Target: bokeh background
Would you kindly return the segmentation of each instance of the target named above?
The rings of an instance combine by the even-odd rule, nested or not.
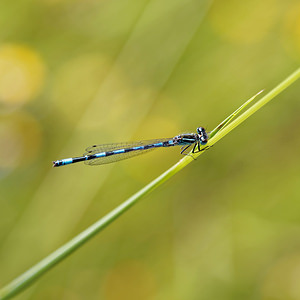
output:
[[[4,285],[93,223],[180,159],[179,149],[165,149],[115,164],[92,167],[81,164],[53,169],[50,161],[83,154],[85,147],[94,144],[174,136],[183,132],[192,132],[200,125],[210,130],[245,101],[262,89],[269,91],[298,67],[300,60],[300,6],[297,0],[200,0],[38,0],[0,1],[0,287]],[[211,149],[124,215],[78,251],[58,265],[15,299],[111,300],[252,299],[275,300],[300,298],[300,183],[299,162],[300,82],[297,82]]]

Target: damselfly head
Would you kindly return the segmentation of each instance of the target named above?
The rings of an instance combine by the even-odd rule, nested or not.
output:
[[[207,134],[205,129],[202,127],[198,127],[200,128],[197,128],[198,137],[201,145],[203,145],[207,144],[208,138],[208,134]]]

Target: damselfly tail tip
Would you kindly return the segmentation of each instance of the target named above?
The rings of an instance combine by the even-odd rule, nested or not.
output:
[[[53,167],[55,167],[59,166],[57,162],[58,161],[52,161],[53,165]]]

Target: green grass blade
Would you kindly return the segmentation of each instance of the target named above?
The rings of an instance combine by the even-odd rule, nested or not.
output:
[[[262,90],[248,100],[235,111],[218,125],[218,126],[209,133],[210,138],[211,138],[218,132],[222,129],[226,127],[233,119],[236,116],[243,110],[260,94],[265,90]]]
[[[77,249],[123,214],[143,197],[148,194],[178,172],[188,164],[193,161],[193,157],[189,156],[185,156],[184,158],[128,199],[112,211],[85,230],[68,242],[11,282],[0,290],[0,300],[8,299],[17,294],[28,286]],[[223,124],[219,130],[215,132],[214,136],[209,139],[208,145],[212,146],[218,141],[262,107],[299,78],[300,76],[300,68],[286,79],[236,119],[232,121],[232,119],[236,116],[236,112],[232,114],[222,122]],[[244,108],[247,102],[239,108],[237,114]],[[205,150],[194,155],[195,157],[201,155]],[[253,97],[249,100],[251,103]]]
[[[213,145],[222,138],[243,122],[253,114],[274,98],[288,87],[298,79],[300,78],[300,68],[298,68],[298,69],[273,89],[262,98],[253,105],[246,111],[236,119],[234,120],[230,123],[222,130],[218,132],[215,136],[210,139],[208,144],[211,146]]]

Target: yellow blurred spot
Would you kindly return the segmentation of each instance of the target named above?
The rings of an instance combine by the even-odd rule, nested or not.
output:
[[[107,276],[104,287],[105,295],[105,299],[110,300],[120,300],[118,299],[127,300],[142,300],[154,299],[156,289],[153,276],[147,268],[139,262],[135,261],[128,261],[116,266],[114,269],[113,268]]]
[[[286,13],[284,28],[284,33],[283,38],[284,36],[283,44],[288,50],[292,55],[299,59],[300,57],[300,6],[299,2],[298,2],[288,10],[287,15]]]
[[[230,41],[237,43],[253,43],[258,41],[265,37],[268,33],[276,20],[276,16],[280,13],[280,8],[277,0],[250,0],[246,1],[236,0],[220,0],[214,2],[210,14],[210,19],[213,27],[219,34]]]
[[[0,169],[5,170],[11,170],[21,165],[29,164],[38,154],[40,150],[42,137],[40,125],[31,115],[24,113],[16,113],[18,114],[4,116],[0,120],[0,138],[1,142],[0,153]]]
[[[300,254],[293,254],[283,259],[276,263],[273,267],[269,269],[262,288],[262,295],[261,299],[264,300],[274,299],[278,300],[295,299],[300,299],[300,287],[299,283],[300,273]]]
[[[38,54],[28,47],[17,45],[2,45],[0,48],[0,101],[9,104],[23,104],[35,98],[39,93],[44,82],[45,72],[44,64]]]

